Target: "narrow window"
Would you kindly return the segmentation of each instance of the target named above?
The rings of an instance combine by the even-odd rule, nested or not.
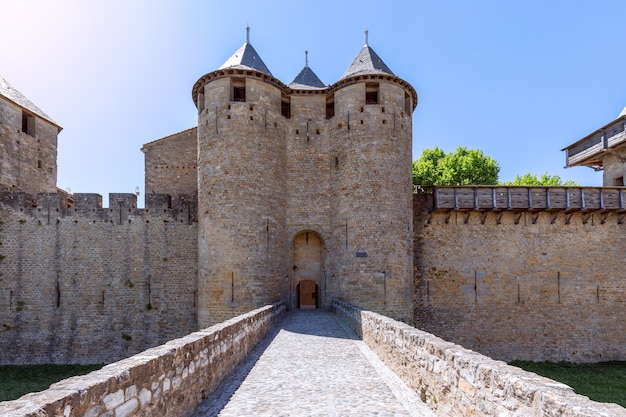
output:
[[[334,95],[332,95],[326,98],[326,119],[330,119],[334,117],[335,113]]]
[[[405,92],[405,113],[409,114],[410,116],[411,112],[411,100],[409,94]]]
[[[42,161],[40,159],[39,161],[38,159],[37,164],[38,169],[42,169],[43,167]]]
[[[22,132],[31,136],[35,136],[35,119],[33,115],[25,111],[22,111]]]
[[[231,81],[231,86],[232,98],[231,96],[232,101],[241,102],[246,102],[246,90],[245,79],[241,78],[232,78]]]
[[[379,83],[366,83],[366,92],[365,103],[368,104],[378,104],[379,100]]]
[[[204,97],[204,93],[203,91],[198,93],[197,102],[198,113],[200,113],[204,110],[205,102]]]
[[[288,119],[292,118],[291,117],[291,104],[290,97],[286,95],[282,94],[281,105],[281,112],[282,116]]]

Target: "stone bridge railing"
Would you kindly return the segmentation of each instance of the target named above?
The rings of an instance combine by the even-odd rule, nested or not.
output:
[[[190,415],[199,405],[252,349],[280,318],[286,309],[283,303],[264,307],[135,355],[84,376],[73,377],[54,384],[47,390],[26,395],[17,400],[0,403],[0,416],[7,417],[73,416],[108,417],[148,416],[175,417]]]
[[[492,359],[449,342],[405,324],[375,313],[363,310],[346,303],[335,301],[333,305],[336,314],[361,337],[388,367],[392,370],[433,409],[437,416],[448,417],[479,416],[513,416],[528,417],[551,416],[584,417],[610,417],[626,416],[626,409],[614,404],[597,403],[577,394],[568,386]]]

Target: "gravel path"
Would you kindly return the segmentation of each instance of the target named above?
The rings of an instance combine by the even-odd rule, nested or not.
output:
[[[193,417],[218,416],[397,416],[434,416],[431,410],[391,371],[380,361],[376,355],[332,314],[318,310],[297,310],[288,314],[284,319],[229,376],[212,395],[201,404]]]

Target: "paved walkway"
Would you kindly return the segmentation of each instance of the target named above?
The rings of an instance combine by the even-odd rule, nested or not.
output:
[[[277,328],[268,335],[207,400],[202,403],[193,417],[220,416],[425,416],[435,416],[404,383],[380,361],[376,355],[332,314],[318,310],[298,310],[288,314]]]

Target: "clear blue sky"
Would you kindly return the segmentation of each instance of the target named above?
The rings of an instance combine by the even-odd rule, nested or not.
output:
[[[64,128],[59,137],[58,186],[77,192],[95,192],[107,197],[109,192],[133,192],[138,185],[143,195],[144,175],[143,144],[196,125],[196,114],[190,91],[197,78],[218,68],[245,40],[245,25],[251,26],[251,42],[275,77],[289,84],[304,65],[304,50],[309,50],[309,64],[326,85],[337,81],[363,46],[365,29],[369,29],[369,43],[396,75],[414,85],[420,100],[414,115],[413,154],[415,160],[424,148],[438,146],[449,152],[460,146],[480,149],[501,163],[500,180],[512,180],[517,174],[546,172],[587,185],[601,185],[601,174],[584,167],[564,169],[565,157],[561,149],[614,119],[626,104],[626,55],[623,50],[626,1],[537,0],[515,1],[485,0],[436,2],[431,0],[343,1],[268,1],[46,0],[0,0],[0,38],[2,42],[0,74]]]

